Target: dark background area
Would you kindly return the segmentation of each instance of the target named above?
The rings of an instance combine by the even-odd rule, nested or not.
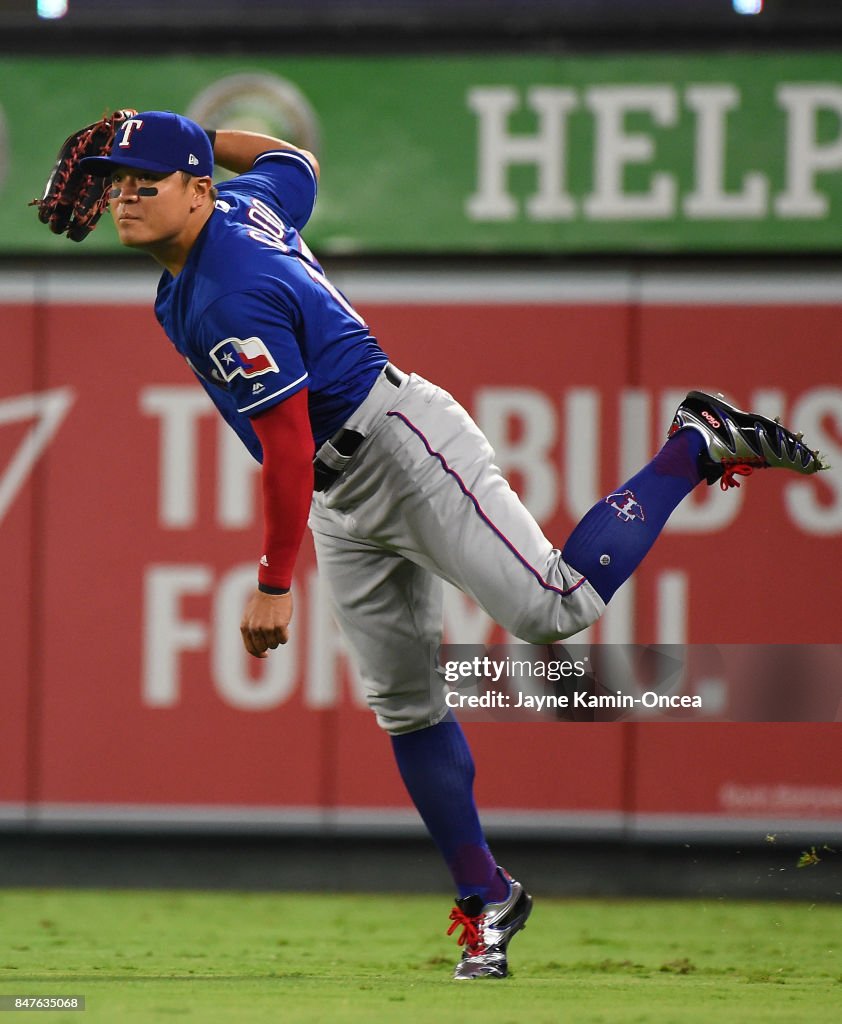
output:
[[[152,832],[124,833],[102,831],[85,833],[0,834],[0,879],[5,887],[31,887],[230,889],[245,891],[328,891],[449,893],[451,881],[430,840],[387,837],[226,834],[218,832],[178,835]],[[842,852],[821,843],[815,850],[818,862],[799,868],[801,857],[813,849],[787,842],[785,837],[744,843],[665,842],[495,839],[489,837],[495,856],[537,895],[555,897],[748,899],[834,901],[842,895]]]
[[[174,3],[163,0],[150,0],[142,5],[115,5],[107,0],[69,0],[66,15],[57,19],[38,18],[35,0],[1,0],[0,9],[1,49],[17,52],[92,52],[111,45],[130,55],[140,49],[157,52],[199,47],[224,52],[244,48],[254,52],[352,52],[361,50],[394,51],[422,48],[470,51],[478,48],[566,50],[725,46],[777,48],[791,46],[833,46],[842,41],[842,6],[835,0],[764,0],[762,12],[756,15],[738,14],[731,0],[354,0],[210,0]]]

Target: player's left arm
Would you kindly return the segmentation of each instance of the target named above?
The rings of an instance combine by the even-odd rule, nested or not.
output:
[[[249,171],[258,157],[265,153],[273,151],[287,151],[301,154],[311,165],[317,180],[320,172],[319,163],[314,154],[283,140],[252,132],[236,130],[220,129],[212,135],[214,159],[218,165],[237,174],[242,174]]]
[[[251,420],[263,449],[262,487],[264,531],[264,552],[258,575],[258,586],[247,603],[241,624],[241,633],[246,650],[255,657],[265,658],[269,650],[287,642],[293,610],[291,589],[293,569],[306,527],[313,489],[313,441],[308,412],[307,390],[303,389]]]

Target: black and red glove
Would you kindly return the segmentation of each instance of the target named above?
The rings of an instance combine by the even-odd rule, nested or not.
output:
[[[130,109],[116,111],[74,133],[63,143],[41,199],[33,200],[31,204],[37,206],[39,219],[55,234],[65,234],[74,241],[82,241],[88,236],[107,207],[110,182],[107,178],[95,177],[82,169],[79,162],[85,157],[108,156],[118,127],[137,112]]]

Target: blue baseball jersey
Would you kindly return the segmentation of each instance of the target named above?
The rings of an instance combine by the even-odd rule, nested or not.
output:
[[[307,387],[310,421],[317,447],[339,429],[365,397],[388,359],[362,318],[330,282],[299,234],[313,212],[318,187],[312,165],[295,151],[273,151],[259,157],[249,172],[220,184],[214,210],[192,248],[184,268],[175,278],[166,270],[160,279],[155,307],[158,320],[218,408],[259,462],[263,451],[249,420]]]

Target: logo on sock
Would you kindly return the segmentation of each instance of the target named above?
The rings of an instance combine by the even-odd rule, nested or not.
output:
[[[645,521],[645,511],[631,490],[627,489],[621,492],[612,493],[605,498],[606,503],[615,509],[617,517],[626,523],[635,520]]]

